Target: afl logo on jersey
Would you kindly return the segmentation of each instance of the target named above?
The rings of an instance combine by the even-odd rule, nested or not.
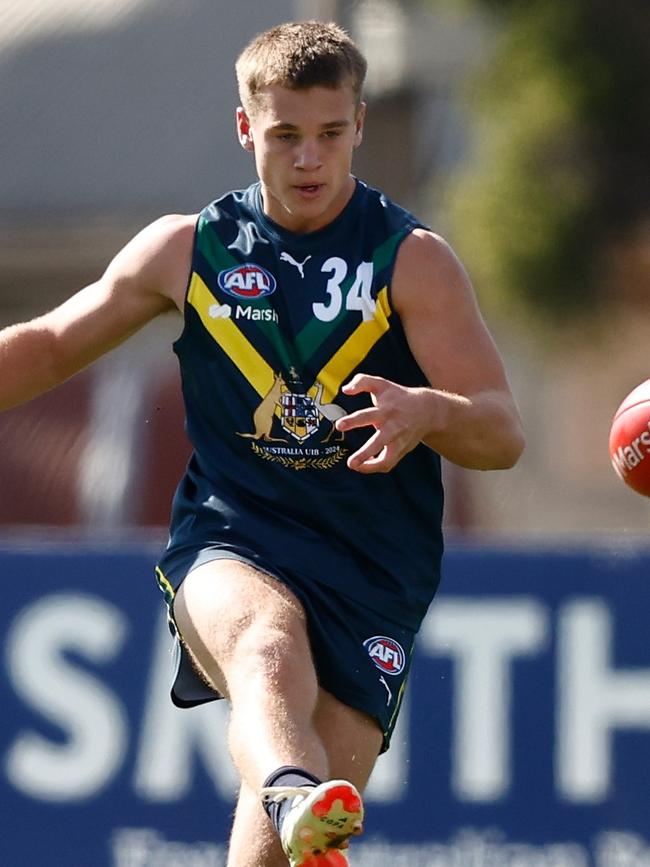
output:
[[[272,294],[276,288],[276,280],[270,273],[263,268],[253,263],[246,263],[218,273],[218,283],[221,289],[231,296],[240,299],[258,299]]]
[[[383,636],[375,636],[364,641],[364,646],[367,650],[371,659],[376,667],[386,674],[393,675],[398,675],[402,673],[405,667],[406,661],[406,655],[400,644],[391,638]]]

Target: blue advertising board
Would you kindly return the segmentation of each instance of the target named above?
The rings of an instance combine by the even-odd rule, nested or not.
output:
[[[421,630],[408,695],[391,750],[380,759],[368,792],[366,834],[351,849],[350,867],[648,867],[650,863],[650,644],[647,627],[650,548],[590,546],[567,550],[449,546],[442,587]],[[0,866],[13,867],[222,867],[236,780],[226,749],[227,707],[221,702],[190,711],[174,709],[167,697],[172,663],[162,603],[152,577],[157,547],[144,542],[109,546],[84,543],[22,545],[0,544],[0,573],[3,579],[0,757]]]

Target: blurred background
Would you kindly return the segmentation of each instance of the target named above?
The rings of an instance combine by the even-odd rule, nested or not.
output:
[[[0,0],[0,327],[42,313],[97,277],[128,238],[161,213],[199,211],[208,201],[254,180],[254,165],[236,142],[234,59],[251,36],[285,19],[336,19],[348,29],[369,59],[367,135],[354,163],[356,174],[406,206],[451,242],[470,272],[489,325],[499,345],[525,422],[528,450],[514,471],[483,474],[446,466],[448,538],[453,546],[472,552],[479,575],[499,550],[551,553],[542,571],[591,577],[591,560],[554,563],[554,551],[608,549],[629,565],[643,547],[650,522],[650,502],[626,489],[611,469],[606,443],[612,416],[627,392],[650,376],[648,333],[650,286],[650,124],[650,12],[646,0],[614,4],[593,0],[243,0],[235,4],[207,0]],[[18,616],[42,591],[43,573],[54,574],[40,545],[62,546],[74,539],[76,555],[110,549],[109,564],[126,555],[150,561],[165,538],[170,499],[189,453],[172,344],[182,325],[172,314],[155,323],[63,387],[0,417],[0,538],[10,559],[9,588],[17,588],[33,568],[35,585],[8,607]],[[577,849],[542,855],[489,855],[498,831],[471,856],[449,848],[427,856],[412,851],[407,864],[465,867],[511,864],[614,867],[649,863],[641,841],[623,861],[621,839],[582,855]],[[109,863],[124,867],[179,863],[151,853],[144,830],[128,844],[114,843]],[[85,855],[20,856],[13,851],[0,860],[9,867],[58,864],[75,867],[101,863]],[[31,696],[50,726],[40,736],[73,744],[73,724]],[[7,649],[8,688],[23,720],[30,719]],[[55,570],[57,588],[80,582],[84,564],[73,561],[70,574]],[[218,864],[219,853],[194,848],[189,864]],[[646,709],[646,680],[631,685]],[[484,814],[488,829],[508,824]],[[626,811],[617,808],[617,829],[625,826]],[[12,799],[20,788],[8,770]],[[382,864],[377,853],[357,863]],[[550,839],[539,829],[536,843]]]

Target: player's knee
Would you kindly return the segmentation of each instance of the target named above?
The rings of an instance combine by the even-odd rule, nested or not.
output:
[[[240,678],[244,678],[247,683],[263,681],[268,686],[275,683],[281,688],[286,684],[290,684],[298,677],[304,677],[309,674],[311,659],[306,643],[292,631],[279,626],[262,622],[251,625],[238,640],[235,655],[235,668]]]

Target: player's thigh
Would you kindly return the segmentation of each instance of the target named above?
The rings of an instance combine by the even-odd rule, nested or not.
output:
[[[383,736],[378,722],[368,714],[344,704],[330,693],[321,688],[314,717],[314,726],[326,750],[329,762],[330,778],[337,779],[346,779],[363,791],[366,785],[382,746]]]
[[[268,641],[270,636],[291,634],[298,641],[307,643],[304,611],[299,602],[282,582],[242,561],[226,558],[206,562],[189,573],[179,587],[174,600],[174,619],[182,640],[198,668],[223,695],[228,695],[227,681],[238,658],[242,658],[242,642]]]

